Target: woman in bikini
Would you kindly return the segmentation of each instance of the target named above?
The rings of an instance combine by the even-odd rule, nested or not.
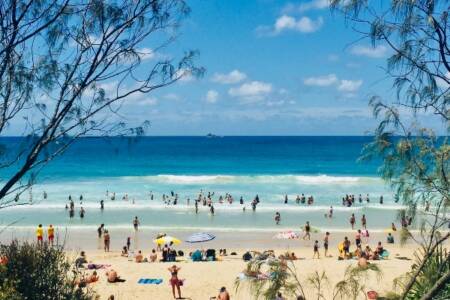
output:
[[[170,283],[172,287],[172,291],[174,299],[181,299],[181,292],[180,287],[182,284],[182,280],[181,282],[178,278],[178,271],[181,269],[175,265],[171,266],[173,267],[168,268],[168,269],[171,274],[171,276]],[[175,294],[175,286],[179,294],[178,295],[179,297],[177,298]]]

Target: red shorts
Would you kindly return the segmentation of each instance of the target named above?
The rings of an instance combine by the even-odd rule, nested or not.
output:
[[[37,239],[39,241],[43,241],[43,237],[42,236],[38,236]]]
[[[50,235],[49,237],[48,235],[48,239],[51,241],[55,240],[54,239],[54,235]]]
[[[176,278],[171,278],[170,280],[170,284],[173,286],[178,286],[179,284],[179,280]]]

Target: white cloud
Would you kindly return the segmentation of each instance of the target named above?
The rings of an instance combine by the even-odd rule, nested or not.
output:
[[[148,48],[140,48],[142,49],[137,49],[137,52],[141,60],[149,60],[155,58],[155,53],[152,49]]]
[[[235,69],[236,70],[231,71],[230,73],[226,74],[215,73],[212,79],[213,82],[215,82],[223,84],[234,84],[242,81],[246,79],[247,75],[246,74]]]
[[[450,72],[448,72],[442,77],[444,77],[446,78],[448,82],[447,82],[443,79],[438,77],[436,77],[436,82],[437,86],[438,86],[443,89],[447,89],[450,88],[449,81],[450,83]]]
[[[133,94],[136,95],[136,99],[132,99],[135,100],[135,104],[141,106],[153,106],[157,104],[158,102],[158,100],[156,98],[152,97],[146,97],[146,95],[144,94],[138,95],[140,94]]]
[[[218,99],[219,95],[219,93],[215,90],[208,90],[206,94],[205,99],[208,103],[216,103]]]
[[[323,24],[323,19],[324,18],[320,17],[316,20],[312,20],[311,18],[304,16],[297,20],[297,19],[291,16],[283,15],[277,19],[274,26],[274,35],[286,30],[291,30],[300,32],[305,33],[311,33],[316,31],[320,29]]]
[[[329,86],[336,84],[338,81],[338,79],[336,75],[334,74],[330,74],[328,75],[315,77],[311,77],[307,78],[304,80],[304,84],[310,86],[318,86],[322,87]]]
[[[341,80],[337,88],[339,89],[337,90],[344,92],[353,93],[357,91],[361,86],[363,82],[362,80]]]
[[[269,83],[262,82],[258,81],[253,81],[251,82],[242,84],[242,85],[236,88],[230,88],[228,92],[231,96],[236,97],[240,97],[245,98],[248,100],[257,100],[261,99],[261,97],[268,94],[272,92],[272,85]]]
[[[329,5],[329,0],[310,0],[312,1],[305,2],[298,5],[290,3],[283,8],[283,12],[298,12],[302,13],[309,10],[318,9],[323,9],[328,7]]]
[[[194,80],[195,79],[190,70],[183,69],[179,69],[173,76],[173,79],[179,78],[178,80],[181,82],[190,82]]]
[[[364,56],[372,58],[381,58],[385,56],[386,56],[388,50],[386,46],[382,45],[377,46],[375,47],[359,45],[355,45],[357,46],[352,47],[350,51],[352,54],[360,56]]]

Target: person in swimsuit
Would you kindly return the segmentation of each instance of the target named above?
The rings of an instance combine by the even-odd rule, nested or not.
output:
[[[104,233],[103,238],[104,236],[104,248],[105,252],[109,252],[110,246],[110,236],[108,230],[105,230]]]
[[[134,221],[133,219],[133,224],[135,231],[137,231],[140,224],[140,223],[137,216],[136,215]]]
[[[343,249],[345,257],[349,257],[348,256],[350,252],[349,250],[350,248],[350,244],[351,244],[347,237],[345,237],[343,243]]]
[[[325,257],[328,257],[328,251],[329,241],[329,237],[330,233],[328,232],[326,232],[324,239],[324,243]]]
[[[281,220],[281,216],[279,212],[276,212],[275,216],[274,220],[275,218],[276,225],[280,225],[279,224]]]
[[[359,228],[358,230],[355,237],[355,242],[357,247],[359,247],[361,244],[361,231]]]
[[[367,221],[364,213],[361,220],[362,226],[364,229],[367,229],[366,224],[367,226]]]
[[[219,292],[219,294],[216,299],[219,300],[229,300],[231,299],[229,294],[225,287],[222,287]]]
[[[182,299],[181,298],[181,292],[180,287],[182,284],[182,280],[181,282],[178,278],[178,273],[180,269],[180,268],[175,265],[171,266],[173,267],[168,268],[168,269],[171,274],[171,276],[170,283],[172,287],[172,291],[174,299]],[[177,289],[178,293],[178,298],[176,296],[175,292],[175,288]]]
[[[314,247],[314,250],[313,259],[316,257],[317,254],[317,258],[320,259],[319,248],[319,244],[318,240],[316,240],[313,247]]]
[[[350,219],[350,223],[353,231],[354,228],[355,222],[355,216],[353,213]]]
[[[309,221],[307,221],[304,228],[305,234],[303,237],[304,241],[307,237],[309,241],[310,239],[310,230],[311,230],[310,226]]]

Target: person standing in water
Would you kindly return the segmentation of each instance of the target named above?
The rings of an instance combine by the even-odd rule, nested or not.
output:
[[[104,200],[101,200],[100,203],[100,208],[103,212],[104,208]]]
[[[286,193],[284,200],[284,204],[288,204],[288,196]]]
[[[80,212],[79,215],[80,213],[80,218],[83,219],[85,214],[85,211],[83,207],[80,208]]]
[[[383,204],[384,200],[383,199],[383,195],[381,195],[380,198],[379,203],[382,204]]]
[[[195,200],[195,213],[198,214],[198,200]]]
[[[275,215],[274,220],[275,218],[276,225],[280,225],[279,224],[281,220],[281,216],[279,212],[276,212]]]
[[[100,228],[99,226],[97,230],[98,234],[98,238],[100,239],[102,236],[104,228],[104,224],[102,223],[100,226]]]
[[[138,231],[138,226],[139,228],[140,223],[137,216],[135,216],[135,219],[133,221],[133,226],[135,231]]]
[[[363,228],[366,229],[367,229],[367,222],[365,214],[364,213],[361,219],[361,223]]]
[[[350,223],[353,231],[355,223],[356,219],[355,221],[355,216],[352,212],[352,216],[350,218]]]

